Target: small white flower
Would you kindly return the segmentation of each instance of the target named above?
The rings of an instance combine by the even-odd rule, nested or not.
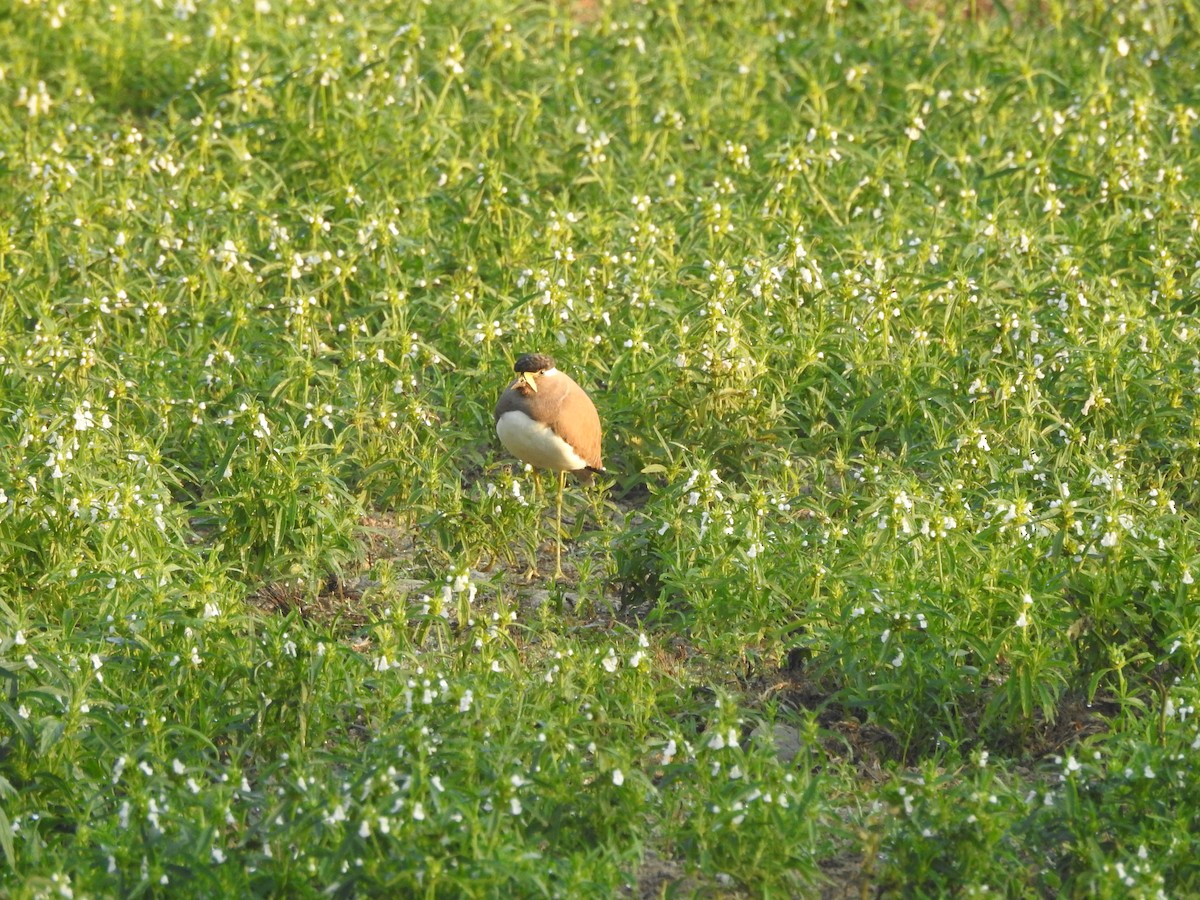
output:
[[[78,431],[85,431],[95,426],[94,416],[90,408],[90,402],[84,401],[75,411],[73,415],[74,421],[74,429]]]
[[[669,765],[673,759],[677,752],[677,745],[675,739],[670,739],[667,744],[663,749],[662,754],[661,761],[663,765]]]
[[[624,781],[624,776],[622,770],[618,769],[614,769],[612,773],[612,781],[614,785],[619,786],[623,785]]]

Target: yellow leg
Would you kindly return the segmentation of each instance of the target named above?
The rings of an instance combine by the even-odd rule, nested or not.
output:
[[[561,567],[562,525],[562,507],[565,477],[565,473],[559,470],[558,477],[557,514],[556,519],[556,577],[560,579],[564,576]]]
[[[526,581],[530,581],[539,576],[538,563],[541,533],[541,515],[542,497],[541,470],[535,469],[532,473],[532,502],[537,514],[536,525],[532,536],[533,540],[530,548],[529,566],[524,576]]]

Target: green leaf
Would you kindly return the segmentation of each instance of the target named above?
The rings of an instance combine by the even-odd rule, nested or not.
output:
[[[33,737],[32,728],[29,722],[18,714],[17,708],[10,704],[6,703],[0,703],[0,714],[8,718],[12,725],[15,732],[26,746],[33,746]]]
[[[39,721],[38,730],[38,744],[37,751],[39,756],[45,755],[47,751],[61,740],[65,731],[65,723],[61,718],[53,717],[44,717]]]
[[[3,809],[0,807],[0,849],[2,849],[9,867],[16,873],[16,859],[13,836],[14,834],[11,823]]]

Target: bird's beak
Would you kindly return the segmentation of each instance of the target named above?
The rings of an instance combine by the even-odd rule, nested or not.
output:
[[[521,372],[518,381],[522,380],[529,385],[530,388],[535,392],[538,390],[536,382],[535,373],[531,372]]]

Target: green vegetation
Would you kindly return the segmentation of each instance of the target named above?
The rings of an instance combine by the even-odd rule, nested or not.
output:
[[[0,887],[5,896],[672,896],[907,895],[1180,896],[1200,892],[1200,474],[1200,157],[1200,9],[1195,2],[799,3],[410,2],[304,0],[17,0],[0,13]],[[498,448],[490,412],[518,354],[547,351],[591,393],[605,422],[608,477],[599,493],[572,488],[566,582],[524,577],[532,554],[551,550],[552,496]]]

